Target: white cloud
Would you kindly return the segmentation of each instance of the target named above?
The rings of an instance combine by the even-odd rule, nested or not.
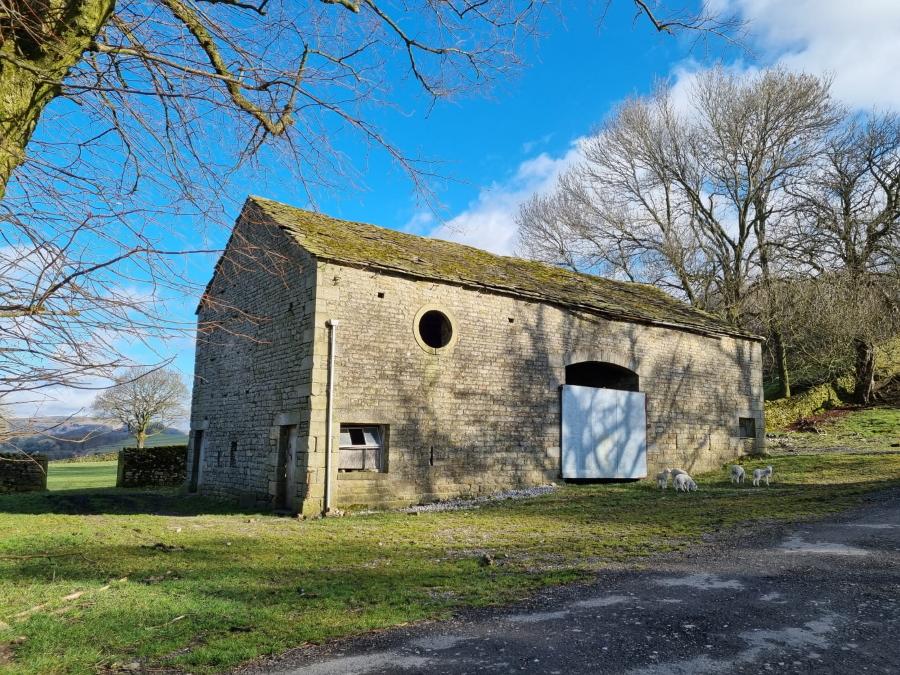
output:
[[[515,218],[521,204],[533,195],[549,192],[554,186],[559,175],[578,160],[580,154],[577,139],[565,154],[556,158],[546,153],[542,153],[521,163],[513,175],[505,180],[481,189],[477,198],[461,213],[431,231],[430,236],[466,244],[504,255],[513,254],[516,243],[517,229]]]
[[[701,73],[706,72],[707,67],[694,60],[685,60],[673,68],[669,95],[675,110],[688,117],[698,114],[690,101],[693,89]],[[740,61],[720,65],[725,71],[736,74],[754,75],[759,72],[759,67]]]
[[[25,418],[78,415],[82,416],[89,415],[92,403],[103,384],[98,381],[87,386],[95,386],[99,389],[87,389],[56,386],[33,392],[15,392],[5,397],[3,403],[10,410],[11,416]]]
[[[413,214],[401,228],[402,231],[413,234],[423,234],[432,228],[435,220],[435,216],[431,210],[420,209],[414,212]]]
[[[553,138],[554,134],[552,132],[544,135],[537,139],[527,141],[522,144],[522,152],[525,154],[530,154],[538,148],[546,145]]]
[[[791,70],[833,76],[833,93],[839,99],[856,108],[885,108],[900,109],[900,89],[897,85],[896,69],[900,61],[900,3],[896,0],[718,0],[717,6],[738,11],[749,23],[753,48],[758,51],[765,62],[780,65]]]
[[[749,21],[751,46],[760,59],[756,65],[740,59],[724,66],[730,70],[752,74],[765,65],[778,65],[791,70],[833,77],[833,93],[839,99],[856,108],[900,108],[900,87],[895,86],[897,65],[900,61],[900,0],[721,0],[713,0],[710,7],[737,13]],[[521,204],[533,194],[549,191],[562,171],[573,163],[578,155],[577,143],[560,158],[542,153],[522,163],[511,177],[484,187],[464,211],[431,231],[431,236],[468,244],[502,254],[512,254],[516,241],[515,216]],[[688,92],[705,65],[693,60],[686,60],[676,65],[673,71],[673,98],[686,113]],[[407,231],[415,231],[431,223],[417,215],[406,226]],[[523,143],[522,150],[528,154],[550,139],[546,137]]]

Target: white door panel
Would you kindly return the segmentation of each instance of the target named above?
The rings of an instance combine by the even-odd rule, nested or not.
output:
[[[619,444],[618,475],[614,477],[627,478],[642,478],[647,476],[646,451],[646,417],[645,394],[641,392],[618,391],[619,399],[619,410],[621,418]]]
[[[584,477],[597,473],[600,469],[594,464],[592,420],[593,395],[594,389],[574,386],[563,386],[562,391],[562,474],[564,478],[575,478]]]
[[[568,385],[562,386],[562,474],[564,478],[637,478],[646,476],[646,440],[645,397],[644,393]]]

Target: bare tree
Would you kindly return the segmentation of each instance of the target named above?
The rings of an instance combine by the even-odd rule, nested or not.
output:
[[[756,283],[769,284],[776,271],[772,248],[777,242],[790,186],[807,173],[842,114],[829,95],[829,83],[813,76],[770,70],[760,74],[738,75],[717,68],[699,76],[690,91],[687,110],[676,106],[670,89],[661,86],[651,97],[633,99],[620,106],[601,130],[582,145],[584,160],[560,179],[557,193],[525,204],[519,219],[523,251],[557,262],[582,259],[604,271],[672,289],[697,307],[718,313],[737,326],[743,322],[747,295]],[[790,391],[786,356],[777,316],[767,317],[771,346],[786,396]]]
[[[148,343],[194,327],[171,322],[169,306],[199,292],[188,280],[186,254],[209,252],[220,237],[206,228],[225,221],[232,181],[255,177],[258,158],[290,166],[311,201],[320,189],[343,189],[359,180],[345,153],[347,135],[388,154],[424,194],[435,164],[405,152],[374,123],[376,108],[394,105],[399,93],[417,92],[426,104],[484,89],[519,66],[519,46],[531,36],[551,3],[540,0],[413,0],[402,4],[361,0],[0,0],[0,350],[0,400],[58,386],[80,386],[92,378],[107,377],[128,362],[118,346],[138,340]],[[732,19],[705,11],[690,12],[663,2],[630,1],[639,17],[661,31],[725,35],[737,27]]]
[[[416,84],[435,99],[452,96],[505,71],[517,61],[516,47],[521,34],[530,32],[546,3],[539,0],[422,0],[401,8],[374,0],[309,0],[305,2],[212,0],[4,0],[0,2],[0,108],[3,135],[0,144],[0,199],[14,169],[27,160],[26,149],[49,104],[61,96],[89,106],[131,152],[140,153],[139,145],[129,144],[128,116],[142,119],[148,105],[157,116],[157,132],[145,128],[163,148],[173,149],[185,131],[174,125],[192,114],[233,113],[246,128],[240,152],[252,152],[272,137],[285,137],[313,171],[325,160],[329,130],[322,117],[332,117],[386,148],[403,164],[408,162],[359,112],[357,106],[386,91],[385,64],[399,58]],[[741,27],[732,14],[671,8],[659,1],[631,0],[638,16],[646,18],[661,33],[688,31],[730,38]]]
[[[431,175],[430,165],[404,154],[371,123],[373,107],[387,102],[391,77],[405,66],[412,86],[432,100],[459,94],[516,66],[516,46],[536,19],[534,2],[507,0],[456,4],[423,2],[397,17],[374,2],[240,2],[227,0],[0,0],[0,330],[0,399],[59,386],[73,386],[109,375],[128,362],[120,347],[138,340],[152,346],[156,339],[194,328],[172,322],[168,306],[199,293],[187,278],[185,254],[212,250],[206,228],[224,221],[230,176],[246,175],[256,154],[282,153],[308,191],[353,181],[341,153],[330,141],[347,130],[390,154],[416,183]]]
[[[126,371],[118,376],[114,385],[97,396],[93,405],[94,410],[101,416],[112,419],[123,424],[130,433],[134,434],[137,447],[143,448],[146,440],[153,432],[154,425],[160,432],[167,425],[175,421],[185,413],[185,403],[188,392],[179,374],[172,370],[156,369],[150,370]]]
[[[786,243],[787,252],[800,266],[826,278],[840,292],[841,302],[837,305],[846,318],[841,333],[854,354],[853,369],[855,375],[854,398],[861,403],[869,403],[874,389],[875,352],[878,342],[895,333],[900,325],[900,307],[896,293],[898,267],[897,252],[900,247],[900,117],[891,114],[871,117],[864,122],[853,121],[832,138],[826,151],[807,180],[792,189],[797,219],[795,231]]]
[[[98,395],[93,406],[98,415],[121,422],[129,432],[133,434],[137,447],[143,448],[148,436],[152,435],[154,425],[161,431],[165,426],[178,420],[185,412],[185,403],[188,391],[177,372],[170,370],[156,369],[148,370],[126,371],[116,377],[116,384]]]
[[[538,196],[525,204],[519,215],[520,243],[524,253],[553,262],[659,285],[684,297],[694,304],[703,305],[706,289],[707,264],[692,222],[695,211],[680,188],[668,160],[677,144],[686,142],[680,117],[674,109],[667,90],[661,88],[652,98],[625,101],[596,135],[582,143],[583,161],[561,177],[556,191],[548,196]]]
[[[768,288],[758,287],[760,293],[752,301],[767,304],[766,310],[755,313],[762,318],[769,312],[778,312],[792,366],[793,379],[800,385],[811,385],[838,380],[852,374],[851,396],[857,388],[858,342],[872,345],[873,356],[881,347],[889,347],[896,338],[900,324],[900,279],[894,275],[867,275],[868,283],[861,285],[858,280],[841,271],[826,271],[820,274],[807,273],[780,277]],[[874,393],[878,385],[867,372],[864,381],[870,382]],[[767,327],[761,324],[756,329],[764,333]]]

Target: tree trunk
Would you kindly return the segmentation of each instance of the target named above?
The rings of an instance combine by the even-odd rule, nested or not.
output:
[[[25,149],[45,108],[61,92],[61,84],[73,66],[78,63],[112,13],[116,0],[48,0],[36,13],[33,0],[12,0],[13,19],[12,27],[0,25],[0,200],[4,197],[7,184],[13,172],[25,160]]]
[[[779,385],[778,398],[789,398],[791,395],[791,385],[790,374],[787,361],[786,349],[780,331],[775,330],[772,334],[771,341],[774,363],[779,379]]]
[[[856,354],[855,365],[855,381],[853,397],[855,402],[862,404],[868,404],[871,399],[874,387],[875,353],[874,346],[864,340],[858,339],[854,344]]]
[[[782,303],[775,301],[779,294],[779,284],[773,283],[773,279],[770,269],[770,245],[767,235],[768,218],[764,215],[766,211],[766,202],[762,198],[753,202],[756,215],[753,225],[758,244],[758,252],[766,298],[765,304],[766,320],[771,337],[771,345],[774,363],[779,381],[778,398],[787,398],[791,397],[791,383],[783,334],[780,329],[782,316],[777,313]]]
[[[136,446],[138,449],[142,449],[145,447],[145,443],[147,436],[146,431],[139,431],[135,433],[136,442]]]

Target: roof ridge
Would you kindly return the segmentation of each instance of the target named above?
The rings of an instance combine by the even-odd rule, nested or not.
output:
[[[372,228],[376,230],[387,230],[398,236],[443,243],[456,247],[466,248],[480,254],[511,261],[518,264],[537,265],[552,271],[558,271],[566,275],[583,277],[588,280],[601,279],[609,283],[615,284],[624,289],[637,286],[669,298],[673,297],[657,287],[645,282],[626,281],[563,267],[544,261],[525,258],[518,256],[495,253],[472,245],[436,237],[418,235],[362,221],[338,218],[320,211],[299,207],[256,195],[250,195],[247,199],[256,202],[267,202],[274,205],[287,208],[339,223],[348,223]],[[712,316],[700,309],[692,308],[693,310]]]
[[[413,234],[364,222],[341,219],[316,211],[293,206],[264,197],[249,195],[246,201],[254,204],[313,255],[345,264],[367,266],[423,278],[503,291],[511,294],[596,312],[607,316],[717,335],[730,335],[754,339],[761,339],[735,328],[719,318],[684,303],[657,287],[644,283],[617,280],[519,257],[495,254],[467,244]]]

